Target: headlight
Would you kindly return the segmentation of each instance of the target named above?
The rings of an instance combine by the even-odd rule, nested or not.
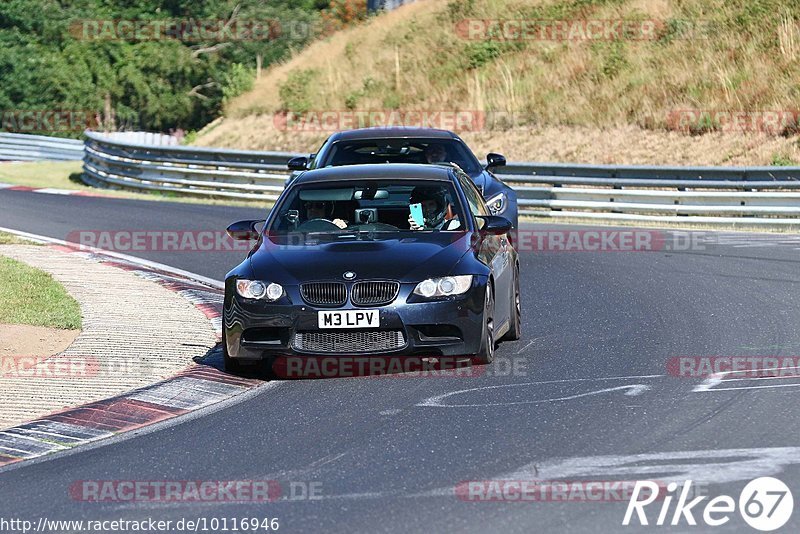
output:
[[[501,192],[487,200],[486,205],[492,215],[499,215],[505,210],[507,203],[506,194]]]
[[[439,278],[427,279],[419,283],[414,290],[413,293],[426,298],[440,297],[463,294],[472,286],[472,275],[461,275],[459,276],[450,276]]]
[[[255,299],[263,299],[269,301],[274,301],[279,299],[284,293],[282,286],[275,283],[266,284],[262,281],[241,279],[236,282],[237,293],[244,298]]]

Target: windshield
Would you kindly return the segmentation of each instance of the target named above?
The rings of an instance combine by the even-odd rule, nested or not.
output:
[[[436,232],[465,230],[464,211],[452,183],[443,181],[362,180],[349,182],[297,184],[278,206],[267,230],[268,235],[310,234],[340,238],[352,236],[396,234],[400,232]]]
[[[337,141],[314,163],[315,168],[334,166],[377,163],[455,163],[467,173],[473,176],[481,171],[480,164],[474,156],[464,144],[454,139],[368,139],[370,140]]]

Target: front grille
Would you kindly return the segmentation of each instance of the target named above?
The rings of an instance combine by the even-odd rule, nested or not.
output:
[[[311,283],[306,283],[301,285],[301,295],[306,302],[313,305],[328,306],[340,306],[346,303],[346,288],[344,283],[338,282],[315,282]]]
[[[299,351],[333,353],[360,353],[396,350],[405,346],[406,342],[402,331],[372,331],[368,332],[317,332],[295,333],[294,348]]]
[[[362,281],[354,284],[352,288],[351,299],[353,304],[366,306],[375,305],[383,305],[392,302],[396,297],[399,291],[400,284],[398,282],[386,281]]]

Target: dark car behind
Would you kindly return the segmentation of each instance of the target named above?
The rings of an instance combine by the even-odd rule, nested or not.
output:
[[[488,153],[486,166],[482,165],[464,141],[456,133],[446,130],[422,128],[395,127],[391,128],[367,128],[338,132],[329,137],[317,152],[309,157],[294,158],[288,167],[295,171],[349,165],[384,163],[409,163],[414,164],[437,163],[455,163],[470,177],[481,192],[491,213],[511,220],[514,229],[518,228],[518,212],[516,192],[496,176],[491,170],[505,164],[505,159],[501,154]],[[425,161],[426,149],[432,146],[444,148],[445,154],[443,161]]]

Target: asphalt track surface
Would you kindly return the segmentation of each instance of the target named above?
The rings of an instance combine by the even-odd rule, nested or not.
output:
[[[668,359],[679,356],[800,355],[800,239],[789,236],[753,236],[729,233],[713,236],[694,250],[639,252],[521,252],[523,339],[499,346],[496,363],[479,376],[397,376],[290,381],[260,388],[243,399],[192,418],[105,444],[0,471],[0,518],[85,520],[278,517],[281,532],[574,532],[651,531],[656,527],[621,527],[627,502],[473,502],[455,497],[453,489],[463,481],[504,480],[622,480],[691,478],[706,494],[738,496],[747,481],[765,474],[782,479],[800,500],[800,420],[796,408],[800,379],[747,379],[704,388],[705,378],[670,376]],[[264,216],[263,210],[0,191],[0,226],[62,239],[75,230],[222,230],[233,220]],[[314,484],[320,499],[289,498],[266,504],[80,502],[69,495],[69,487],[80,480],[250,480],[254,479]],[[133,254],[220,280],[245,254],[241,252],[154,252]],[[720,532],[753,532],[736,512]],[[684,521],[674,531],[708,531],[708,527],[688,527]],[[795,514],[785,529],[798,530],[800,514]],[[647,516],[654,523],[660,505],[652,505]],[[538,231],[558,226],[527,226]]]

